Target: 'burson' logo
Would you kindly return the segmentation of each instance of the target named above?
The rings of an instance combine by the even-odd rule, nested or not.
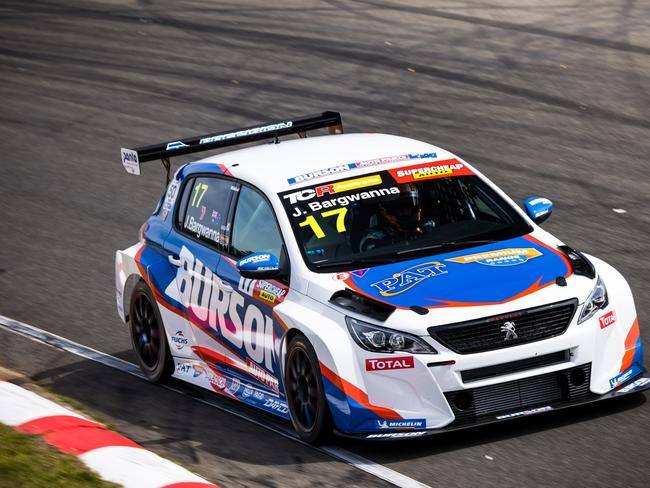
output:
[[[366,371],[377,371],[399,369],[405,369],[414,368],[414,360],[412,356],[404,356],[406,357],[390,358],[380,358],[366,359]]]
[[[220,285],[220,280],[184,246],[179,254],[181,263],[176,276],[181,302],[193,315],[196,321],[215,330],[229,343],[239,350],[244,349],[247,356],[257,364],[265,366],[268,370],[273,371],[272,357],[273,345],[273,320],[253,304],[246,305],[244,297],[235,291],[224,291]]]
[[[411,267],[403,271],[396,273],[391,277],[372,283],[371,286],[377,289],[382,296],[392,296],[400,294],[410,289],[427,278],[448,273],[443,269],[447,266],[439,262],[426,262]]]

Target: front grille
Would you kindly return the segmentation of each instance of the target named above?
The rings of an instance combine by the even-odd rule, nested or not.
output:
[[[470,424],[491,416],[495,417],[500,415],[532,408],[579,401],[589,398],[592,394],[589,390],[591,363],[560,371],[488,386],[444,393],[446,398],[456,418],[453,425]]]
[[[500,364],[468,370],[461,371],[461,377],[464,382],[475,381],[479,380],[527,370],[560,363],[567,361],[569,350],[552,353]]]
[[[552,304],[454,324],[435,326],[428,328],[429,335],[452,351],[462,354],[481,352],[504,348],[545,339],[563,334],[569,326],[577,307],[577,298]],[[509,333],[507,328],[514,329]]]

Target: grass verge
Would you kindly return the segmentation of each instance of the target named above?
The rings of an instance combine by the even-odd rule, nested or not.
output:
[[[102,488],[114,488],[118,486],[104,481],[88,469],[74,456],[62,453],[38,437],[18,432],[6,425],[0,424],[0,488]]]

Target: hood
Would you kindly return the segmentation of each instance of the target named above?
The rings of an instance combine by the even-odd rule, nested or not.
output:
[[[324,299],[324,294],[347,288],[400,309],[408,309],[413,306],[429,308],[467,307],[503,304],[531,294],[555,283],[558,277],[568,278],[571,274],[571,265],[562,253],[530,235],[442,254],[331,275],[315,284],[313,298]]]

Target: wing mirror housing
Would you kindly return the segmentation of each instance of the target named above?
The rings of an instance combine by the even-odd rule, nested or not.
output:
[[[527,214],[536,224],[541,224],[549,218],[553,209],[553,203],[549,199],[542,197],[532,197],[524,200],[524,207]]]
[[[238,261],[236,266],[241,276],[245,278],[262,279],[278,278],[284,276],[286,273],[278,258],[273,254],[266,252],[257,252],[248,255]]]

